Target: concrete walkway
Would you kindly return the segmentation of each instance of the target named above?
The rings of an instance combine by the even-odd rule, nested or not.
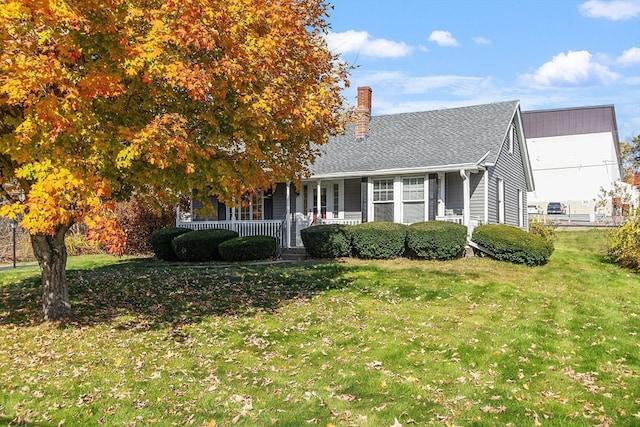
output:
[[[25,268],[30,267],[36,267],[37,269],[38,265],[37,262],[18,262],[20,263],[16,263],[16,265],[15,269]],[[0,264],[0,272],[3,271],[12,270],[14,269],[13,264]]]

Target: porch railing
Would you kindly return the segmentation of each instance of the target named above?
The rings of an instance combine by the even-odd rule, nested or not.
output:
[[[334,218],[330,219],[324,218],[320,220],[319,224],[332,224],[353,225],[357,225],[361,223],[361,219],[344,219]]]
[[[452,222],[459,224],[464,224],[464,215],[446,215],[444,216],[436,216],[435,219],[439,221]],[[477,226],[482,225],[482,222],[478,216],[470,216],[470,222],[472,226]]]
[[[464,215],[446,215],[444,216],[436,216],[435,220],[441,221],[457,223],[457,224],[464,225]],[[470,230],[468,230],[469,235],[473,234],[472,233],[474,228],[483,224],[483,223],[478,216],[470,216]]]
[[[218,229],[223,229],[237,232],[242,237],[246,236],[263,235],[275,237],[280,248],[286,246],[286,220],[270,220],[240,221],[236,220],[220,221],[184,221],[177,218],[176,223],[177,227],[189,228],[193,230]]]

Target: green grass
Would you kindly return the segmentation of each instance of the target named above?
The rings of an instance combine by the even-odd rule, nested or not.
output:
[[[290,265],[221,267],[154,262],[148,259],[120,259],[103,256],[71,257],[67,273],[75,318],[58,326],[39,324],[40,294],[37,268],[21,268],[0,273],[0,424],[37,426],[148,425],[279,425],[392,426],[396,420],[402,425],[515,426],[640,425],[640,276],[606,262],[606,231],[559,231],[555,251],[547,265],[533,268],[478,258],[441,262],[405,260],[377,261],[348,260],[339,262]]]

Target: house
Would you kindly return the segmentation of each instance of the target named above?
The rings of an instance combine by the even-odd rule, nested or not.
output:
[[[603,214],[608,216],[612,214],[613,202],[609,201],[607,208],[598,204],[598,198],[601,188],[608,192],[621,180],[622,173],[616,117],[613,105],[596,106],[530,111],[523,112],[522,116],[536,188],[528,194],[529,204],[536,205],[545,213],[548,202],[559,202],[564,205],[567,215]]]
[[[429,220],[451,221],[466,225],[470,236],[474,226],[486,223],[502,223],[528,229],[527,193],[535,190],[523,127],[519,102],[513,101],[458,108],[371,117],[372,93],[370,87],[359,87],[358,92],[358,106],[357,117],[344,134],[319,147],[321,154],[310,167],[310,176],[297,185],[278,183],[275,190],[252,196],[244,208],[231,209],[218,203],[215,207],[218,213],[217,226],[231,227],[230,223],[244,222],[271,222],[287,246],[301,245],[300,230],[314,224],[355,224],[372,221],[390,221],[407,224]]]

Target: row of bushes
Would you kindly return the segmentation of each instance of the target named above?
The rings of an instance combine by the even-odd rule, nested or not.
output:
[[[253,236],[239,237],[238,232],[221,229],[193,230],[187,228],[173,227],[155,231],[152,235],[151,242],[155,256],[159,259],[169,261],[205,262],[209,261],[220,260],[235,262],[265,259],[274,257],[276,253],[276,239],[269,236]]]
[[[401,224],[382,222],[363,223],[355,226],[337,225],[321,225],[302,230],[301,235],[305,247],[310,256],[318,258],[333,258],[351,256],[367,259],[390,259],[402,256],[413,258],[436,260],[448,260],[462,257],[467,242],[465,225],[439,221],[427,221],[406,226]],[[491,252],[496,259],[529,265],[540,265],[546,263],[553,250],[553,238],[544,238],[537,235],[528,233],[518,228],[504,225],[486,225],[474,228],[472,240],[483,248]]]
[[[367,259],[390,259],[402,256],[415,258],[444,260],[458,258],[463,254],[466,243],[466,227],[458,224],[439,221],[427,221],[406,226],[402,224],[383,222],[376,222],[364,223],[354,226],[340,225],[323,225],[312,227],[302,230],[301,235],[306,250],[312,257],[323,258],[332,258],[350,256]]]

